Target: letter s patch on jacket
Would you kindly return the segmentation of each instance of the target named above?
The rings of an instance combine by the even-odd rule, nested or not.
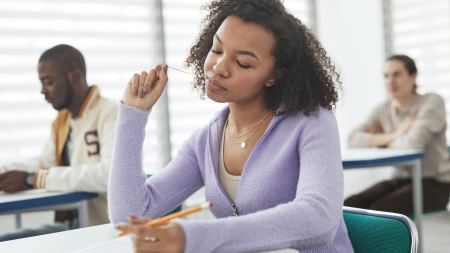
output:
[[[98,134],[97,130],[93,130],[85,133],[84,138],[85,142],[88,147],[88,154],[89,158],[90,156],[99,155],[100,153],[100,146],[98,138]]]

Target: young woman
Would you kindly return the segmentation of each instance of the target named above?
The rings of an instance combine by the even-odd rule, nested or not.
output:
[[[445,103],[439,95],[431,93],[420,95],[416,92],[416,81],[417,69],[413,60],[405,55],[393,55],[387,59],[384,69],[385,85],[389,98],[377,107],[366,122],[351,133],[348,141],[350,147],[382,147],[423,149],[425,153],[422,163],[424,210],[445,209],[449,200],[450,190],[450,164],[446,141],[446,116]],[[412,196],[411,170],[407,168],[398,168],[393,179],[378,183],[359,194],[354,195],[345,200],[345,205],[349,206],[401,213],[407,215],[411,214],[413,209]]]
[[[125,222],[130,214],[153,218],[157,218],[181,203],[193,193],[204,186],[206,190],[206,199],[213,204],[211,211],[219,219],[194,221],[178,220],[164,226],[149,228],[142,225],[148,220],[131,216],[128,223],[118,226],[131,234],[136,252],[251,252],[275,249],[292,248],[305,252],[353,252],[342,216],[343,180],[337,125],[332,111],[338,98],[337,90],[338,76],[324,50],[309,30],[297,19],[286,11],[279,0],[226,0],[211,2],[203,29],[187,60],[187,64],[194,67],[196,75],[195,87],[214,101],[229,104],[212,119],[210,123],[193,134],[180,149],[176,158],[159,173],[146,180],[141,165],[145,124],[151,109],[160,96],[168,80],[166,65],[160,65],[150,71],[134,75],[125,92],[119,114],[113,163],[109,185],[109,213],[113,223]]]

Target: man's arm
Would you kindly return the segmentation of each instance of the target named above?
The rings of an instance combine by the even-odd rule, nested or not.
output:
[[[10,192],[11,193],[28,189],[33,188],[33,183],[35,175],[35,171],[40,169],[44,170],[55,164],[54,159],[54,147],[52,139],[48,139],[41,152],[40,156],[23,162],[12,163],[7,165],[0,166],[0,191]]]

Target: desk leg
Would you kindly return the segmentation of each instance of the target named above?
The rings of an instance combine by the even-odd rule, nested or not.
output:
[[[414,164],[413,171],[413,190],[414,212],[414,220],[418,233],[418,251],[421,253],[423,252],[423,243],[422,224],[423,204],[422,187],[421,164],[421,160],[416,160],[418,161]]]
[[[87,200],[83,200],[85,201],[81,201],[78,207],[79,224],[80,228],[87,227],[89,223],[88,220],[88,213]]]
[[[15,221],[16,229],[20,229],[22,226],[21,214],[20,212],[16,212],[15,215]]]

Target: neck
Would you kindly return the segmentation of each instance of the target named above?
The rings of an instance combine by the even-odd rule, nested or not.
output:
[[[405,109],[410,103],[412,99],[413,95],[414,94],[409,94],[409,95],[399,98],[394,99],[393,102],[394,107],[398,110],[401,111],[405,110]]]
[[[267,116],[266,119],[270,119],[273,117],[270,115],[266,115],[269,110],[263,101],[250,105],[247,104],[245,105],[233,103],[230,103],[229,106],[230,111],[228,124],[230,125],[239,132],[240,132],[249,127],[253,125],[264,118],[264,116]]]
[[[68,109],[71,112],[72,118],[77,118],[82,105],[87,95],[89,90],[89,86],[87,84],[78,86],[76,86],[81,88],[77,90],[74,90],[73,99],[71,104]]]

